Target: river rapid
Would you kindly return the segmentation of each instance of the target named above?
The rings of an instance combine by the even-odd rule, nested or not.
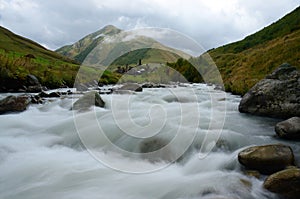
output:
[[[150,88],[136,94],[114,94],[101,96],[106,104],[105,108],[93,107],[85,111],[71,111],[72,103],[81,95],[50,99],[45,104],[31,105],[24,113],[0,115],[0,199],[97,199],[203,199],[269,199],[277,197],[262,188],[263,178],[259,179],[245,175],[242,167],[237,160],[237,154],[243,149],[252,145],[262,145],[272,143],[282,143],[291,146],[299,162],[300,146],[293,142],[280,140],[274,136],[274,126],[278,120],[269,118],[257,117],[239,113],[237,108],[241,97],[215,90],[212,86],[201,84],[187,84],[173,88]],[[10,94],[1,94],[1,99]]]

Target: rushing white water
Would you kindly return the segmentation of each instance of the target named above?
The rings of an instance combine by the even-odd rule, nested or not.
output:
[[[69,111],[73,102],[71,98],[55,99],[42,105],[31,105],[27,111],[19,114],[0,115],[0,199],[36,199],[45,198],[54,199],[109,198],[136,199],[213,198],[267,199],[277,197],[261,188],[263,181],[244,175],[241,167],[237,161],[237,155],[239,151],[248,146],[279,142],[290,145],[296,154],[300,154],[300,147],[295,143],[275,139],[273,127],[277,120],[250,116],[238,113],[237,108],[240,98],[226,93],[224,98],[215,98],[216,102],[212,103],[211,93],[225,95],[220,91],[215,91],[210,87],[203,85],[187,85],[187,87],[156,89],[146,89],[142,92],[131,95],[102,95],[106,104],[105,108],[92,108],[86,112]],[[223,112],[226,112],[225,122],[215,147],[203,158],[201,148],[206,138],[208,140],[220,131],[218,122],[222,122]],[[158,154],[148,156],[145,152],[154,151],[174,140],[176,136],[180,138]],[[188,145],[187,151],[182,155],[182,145]],[[138,138],[139,134],[135,134],[135,129],[140,129],[142,139]],[[200,120],[195,120],[195,113],[200,113]],[[137,125],[133,126],[128,121],[128,116]],[[150,125],[159,132],[151,132],[151,128],[146,127]],[[216,112],[211,113],[212,104]],[[172,163],[177,154],[179,159]],[[99,129],[106,134],[99,134]],[[127,153],[119,153],[120,149]]]

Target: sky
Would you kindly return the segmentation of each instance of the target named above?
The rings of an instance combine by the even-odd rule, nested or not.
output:
[[[293,10],[300,5],[300,0],[192,0],[87,0],[0,0],[0,25],[5,27],[14,32],[37,42],[52,50],[77,41],[88,34],[96,31],[107,25],[112,25],[125,30],[150,27],[161,28],[168,28],[179,32],[193,39],[206,50],[210,49],[235,41],[242,39],[246,36],[253,33],[274,22]]]

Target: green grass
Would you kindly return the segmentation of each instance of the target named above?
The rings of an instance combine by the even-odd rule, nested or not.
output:
[[[87,66],[81,66],[76,62],[57,53],[46,49],[40,45],[28,39],[15,34],[0,26],[0,83],[10,82],[6,80],[15,80],[22,82],[26,80],[26,76],[29,74],[35,75],[39,80],[43,86],[50,88],[56,88],[64,86],[73,87],[75,79],[80,68],[84,71],[81,79],[82,83],[88,83],[89,77],[99,73],[99,69],[95,69]],[[103,76],[99,81],[107,83],[114,83],[118,77],[116,74],[109,72],[104,72]],[[32,58],[28,58],[29,54]],[[101,77],[97,77],[97,80]]]
[[[214,49],[213,49],[208,52],[219,69],[225,84],[226,90],[234,93],[243,95],[256,83],[274,70],[283,63],[288,63],[299,68],[300,64],[300,6],[293,11],[281,19],[267,27],[264,28],[260,31],[247,37],[243,40]]]
[[[74,81],[75,76],[79,67],[78,65],[62,61],[56,60],[50,60],[40,57],[36,57],[35,59],[31,59],[20,53],[8,52],[3,51],[5,50],[0,50],[0,71],[1,79],[5,78],[5,77],[13,79],[17,79],[21,81],[25,81],[27,74],[33,74],[38,78],[42,85],[52,88],[64,86],[72,86]]]
[[[218,77],[212,66],[215,64],[218,68],[223,80],[226,91],[242,95],[244,94],[259,81],[278,67],[283,63],[288,63],[295,66],[300,70],[300,7],[299,7],[278,21],[256,33],[247,37],[243,40],[208,51],[208,53],[212,59],[207,59],[205,54],[195,59],[190,59],[189,61],[199,67],[198,69],[210,82],[214,82],[214,77]],[[189,67],[183,66],[181,67],[177,66],[177,70],[184,74],[185,74]],[[193,79],[192,75],[189,79]]]
[[[250,88],[260,80],[273,71],[279,66],[283,63],[288,63],[293,65],[300,69],[300,29],[282,37],[280,37],[238,53],[221,53],[217,51],[211,51],[210,54],[214,61],[218,67],[221,74],[227,91],[242,95],[246,93]]]
[[[70,63],[76,63],[76,62],[70,59],[52,51],[48,50],[42,46],[35,42],[28,39],[15,34],[8,30],[0,26],[0,49],[4,50],[6,52],[15,52],[15,53],[24,55],[29,54],[33,54],[34,56],[43,58],[48,60],[55,61],[62,61]]]

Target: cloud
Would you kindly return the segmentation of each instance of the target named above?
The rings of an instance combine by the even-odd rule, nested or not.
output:
[[[72,43],[84,36],[97,30],[106,25],[111,24],[123,29],[129,29],[145,27],[157,27],[174,29],[193,38],[206,49],[219,46],[229,42],[241,39],[247,35],[258,30],[280,18],[298,6],[300,2],[300,0],[264,0],[266,1],[256,0],[247,1],[241,0],[175,0],[171,1],[167,0],[133,0],[129,1],[117,0],[53,0],[49,1],[41,0],[0,0],[0,14],[1,12],[0,24],[8,28],[17,33],[27,37],[45,45],[51,49],[55,49],[64,45]]]

